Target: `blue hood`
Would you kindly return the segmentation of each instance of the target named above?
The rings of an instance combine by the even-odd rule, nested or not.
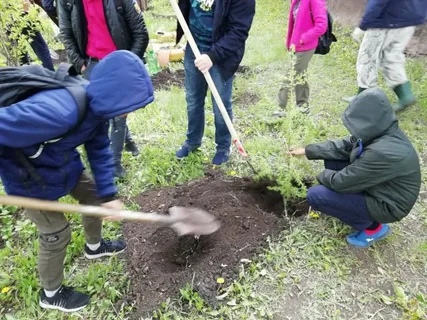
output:
[[[90,109],[98,116],[106,120],[125,114],[132,112],[144,107],[154,101],[154,89],[149,75],[141,59],[130,51],[118,50],[108,55],[93,68],[90,78],[90,82],[87,88]]]

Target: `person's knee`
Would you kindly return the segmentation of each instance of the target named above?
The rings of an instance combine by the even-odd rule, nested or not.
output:
[[[307,193],[307,201],[312,208],[317,208],[321,205],[321,201],[325,198],[325,193],[327,190],[327,188],[321,185],[310,187]]]
[[[71,229],[68,223],[64,228],[55,232],[49,233],[40,233],[39,236],[40,247],[45,251],[56,252],[64,250],[71,241]]]

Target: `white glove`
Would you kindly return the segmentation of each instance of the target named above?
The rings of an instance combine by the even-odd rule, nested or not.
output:
[[[360,43],[364,35],[365,31],[364,31],[359,28],[357,28],[353,31],[352,36],[353,40],[359,43]]]

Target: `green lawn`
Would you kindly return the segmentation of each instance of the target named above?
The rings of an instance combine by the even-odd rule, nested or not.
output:
[[[274,239],[269,239],[268,246],[251,263],[240,266],[240,277],[231,284],[223,298],[223,306],[214,310],[210,309],[197,294],[185,287],[181,297],[173,297],[161,306],[155,315],[164,319],[425,319],[427,314],[427,217],[425,176],[427,103],[427,61],[423,59],[408,60],[407,69],[420,103],[399,115],[400,124],[410,137],[419,152],[424,174],[424,182],[419,201],[411,214],[401,222],[393,225],[393,233],[389,239],[367,250],[359,250],[348,247],[343,238],[350,230],[334,219],[307,215],[290,221],[290,228]],[[315,174],[321,167],[321,163],[310,163],[302,159],[291,159],[285,155],[290,147],[345,135],[346,131],[339,116],[346,106],[341,97],[353,94],[356,89],[355,61],[358,47],[349,37],[351,30],[334,30],[339,39],[328,56],[314,56],[309,71],[312,111],[308,117],[300,114],[290,105],[287,118],[281,120],[273,119],[270,114],[276,110],[276,95],[291,59],[283,47],[287,16],[287,4],[283,1],[263,0],[257,2],[257,12],[248,43],[243,65],[250,68],[248,73],[236,77],[234,95],[235,126],[255,168],[264,176],[274,176],[280,183],[279,188],[286,198],[300,195],[300,191],[293,188],[289,180]],[[92,294],[92,303],[80,313],[68,316],[57,312],[44,312],[38,306],[39,283],[36,272],[37,236],[35,228],[10,208],[2,208],[0,212],[0,233],[5,245],[0,251],[0,319],[128,319],[133,306],[122,302],[129,288],[123,261],[118,258],[97,262],[88,262],[82,255],[84,240],[79,216],[70,216],[73,227],[72,242],[68,249],[66,273],[67,283]],[[184,140],[186,128],[186,110],[183,89],[174,87],[156,92],[156,102],[130,116],[130,127],[143,151],[137,160],[125,155],[125,164],[131,178],[120,185],[121,195],[127,199],[145,190],[155,187],[184,183],[202,176],[214,153],[213,115],[207,115],[206,135],[201,154],[190,156],[187,161],[177,162],[174,158],[174,153]],[[245,176],[254,174],[236,151],[232,160],[220,169],[229,174]],[[163,18],[148,13],[144,16],[151,34],[159,30],[173,30],[176,20]],[[121,235],[120,223],[105,223],[105,236],[113,238]],[[155,13],[173,14],[166,0],[155,2]],[[243,103],[249,95],[257,97],[255,104]],[[137,209],[130,201],[129,208]],[[179,63],[172,68],[183,68]],[[388,91],[393,102],[395,97]]]

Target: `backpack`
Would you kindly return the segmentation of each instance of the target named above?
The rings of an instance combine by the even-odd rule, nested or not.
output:
[[[124,11],[124,6],[123,1],[125,0],[114,0],[115,5],[116,9],[119,14],[123,15]],[[62,1],[64,8],[66,8],[66,10],[70,12],[72,9],[74,5],[76,0],[59,0]]]
[[[88,102],[86,91],[82,86],[83,79],[78,74],[74,67],[67,63],[61,63],[56,72],[48,70],[39,65],[31,65],[19,67],[4,67],[0,68],[0,107],[7,107],[13,104],[26,99],[39,92],[45,90],[64,88],[68,90],[76,101],[78,108],[78,121],[74,127],[60,137],[53,137],[54,139],[42,143],[43,146],[48,143],[53,143],[74,132],[80,125],[85,118]],[[41,178],[32,165],[20,149],[16,149],[16,156],[23,166],[27,169],[34,180],[40,182]]]
[[[332,33],[333,27],[333,20],[331,15],[327,11],[328,23],[328,27],[326,32],[319,38],[319,42],[317,48],[316,46],[315,54],[325,55],[329,53],[330,51],[330,47],[333,42],[337,42],[337,40],[336,36]]]

